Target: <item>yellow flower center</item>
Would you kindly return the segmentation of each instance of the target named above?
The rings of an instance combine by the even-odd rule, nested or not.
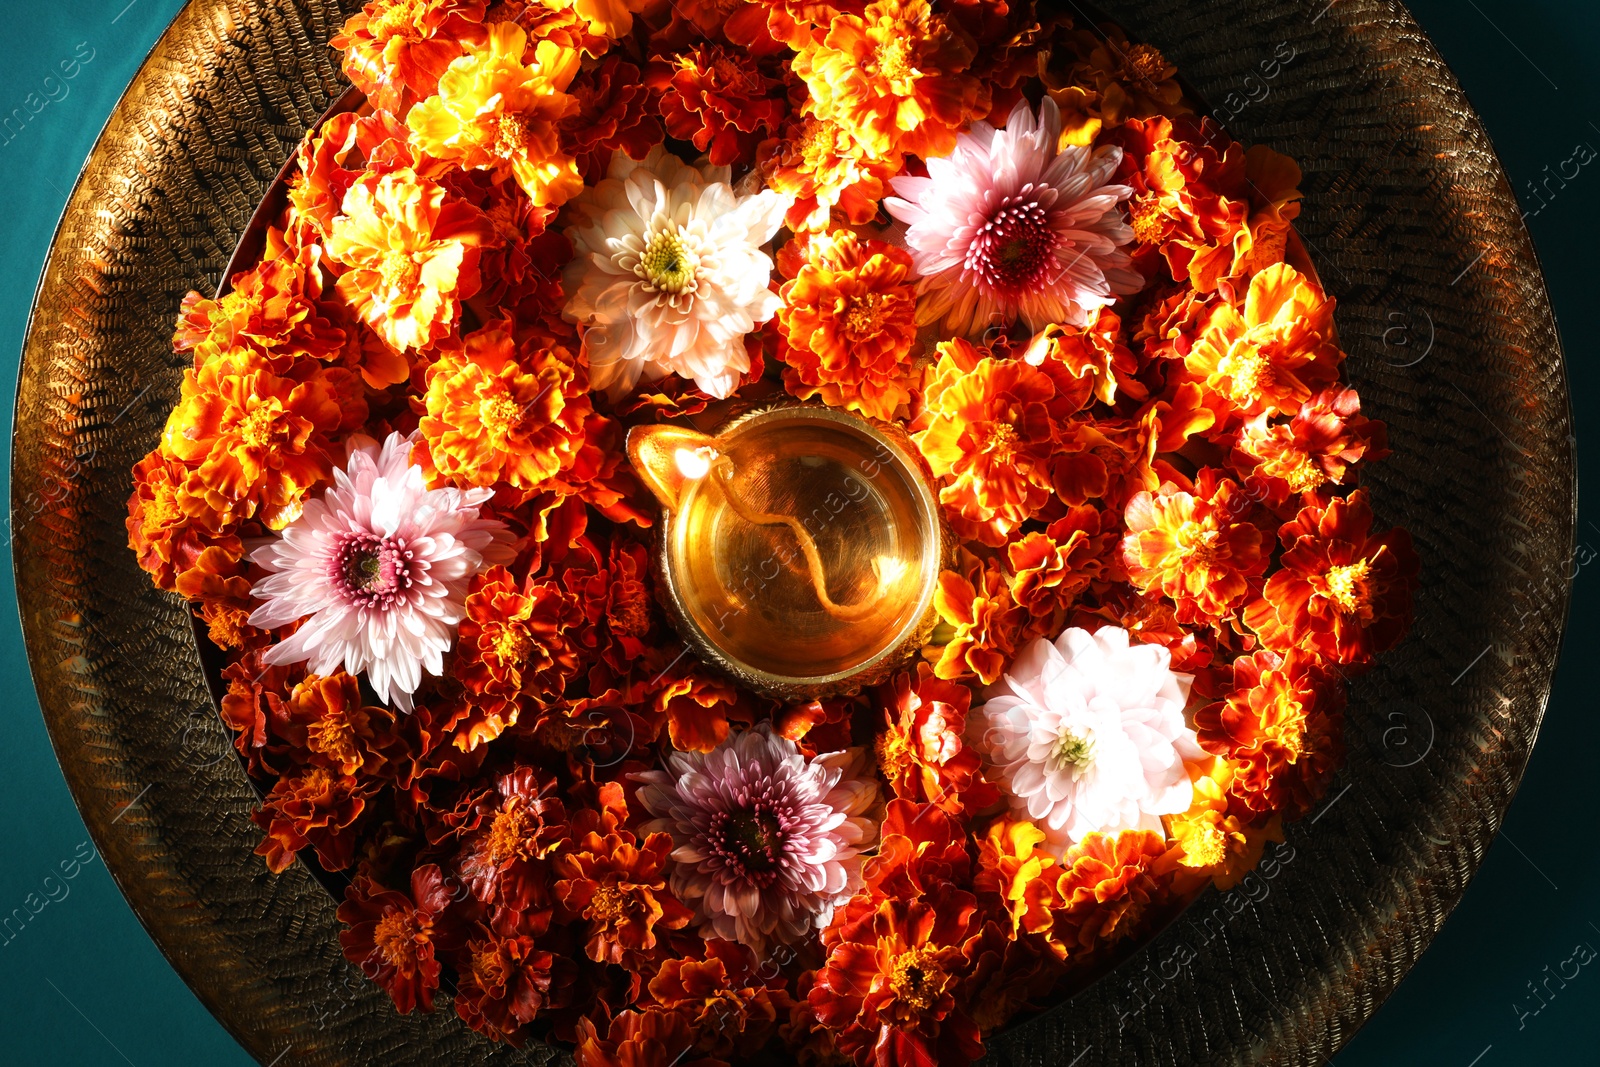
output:
[[[1328,597],[1342,613],[1349,614],[1357,611],[1366,606],[1368,595],[1366,586],[1370,568],[1367,560],[1363,559],[1354,564],[1331,567],[1324,577]]]
[[[500,117],[496,130],[495,153],[503,158],[510,158],[526,150],[532,138],[527,117],[521,114],[505,114]]]
[[[281,410],[276,403],[265,403],[252,410],[238,423],[237,431],[244,447],[252,449],[267,448],[278,434],[278,426]]]
[[[1273,366],[1254,346],[1240,345],[1218,362],[1218,375],[1228,377],[1231,383],[1229,394],[1232,399],[1243,406],[1248,406],[1256,400],[1262,389],[1271,384],[1274,374]]]
[[[1008,463],[1014,458],[1020,438],[1014,426],[1001,422],[990,423],[987,435],[987,451],[991,453],[995,462]]]
[[[943,992],[947,977],[935,951],[924,945],[899,955],[893,962],[890,975],[890,987],[899,1002],[918,1012],[925,1012],[935,1005]]]
[[[879,736],[875,746],[879,764],[884,776],[893,783],[916,767],[911,747],[904,733],[898,729],[889,729]]]
[[[337,715],[322,718],[308,727],[307,734],[308,747],[314,752],[325,756],[342,765],[354,764],[357,760],[357,752],[355,744],[355,731],[348,719]]]
[[[1296,763],[1304,752],[1305,720],[1302,715],[1295,713],[1283,716],[1275,723],[1271,723],[1265,726],[1264,733],[1284,750],[1290,763]]]
[[[909,44],[905,37],[898,35],[877,46],[874,58],[881,77],[892,84],[906,82],[916,78],[920,73],[912,63]]]
[[[1146,44],[1138,44],[1131,47],[1124,56],[1121,67],[1124,78],[1147,91],[1153,91],[1158,83],[1162,80],[1168,65],[1163,55],[1155,48]]]
[[[880,293],[868,293],[851,300],[849,309],[845,313],[843,325],[846,333],[857,338],[873,334],[878,326],[881,306],[884,299]]]
[[[1160,209],[1158,197],[1153,196],[1145,196],[1132,201],[1129,206],[1131,224],[1136,241],[1142,244],[1153,244],[1159,242],[1164,235],[1163,214]]]
[[[651,238],[641,258],[640,269],[645,279],[656,289],[675,294],[693,290],[698,259],[686,246],[680,234],[673,230],[663,230]]]
[[[1184,851],[1184,865],[1192,867],[1214,867],[1222,863],[1226,856],[1227,836],[1212,823],[1198,823],[1190,826],[1182,836],[1182,843]]]
[[[1214,562],[1218,555],[1217,543],[1220,531],[1189,519],[1181,525],[1176,535],[1176,541],[1183,553],[1186,565],[1195,566],[1207,566]]]
[[[592,920],[609,924],[618,922],[625,917],[627,908],[624,895],[614,886],[602,885],[597,888],[587,909],[587,914]]]
[[[479,420],[494,442],[503,443],[520,424],[525,408],[503,392],[485,398],[479,404]]]
[[[384,915],[375,926],[373,936],[374,944],[388,963],[404,970],[414,968],[416,961],[416,937],[418,930],[413,916],[407,912],[396,910]]]
[[[1092,737],[1088,737],[1067,728],[1060,734],[1051,756],[1052,763],[1059,769],[1069,765],[1081,769],[1093,761],[1095,750],[1095,745]]]
[[[393,36],[403,34],[409,38],[416,39],[422,36],[417,32],[416,25],[423,6],[421,0],[398,0],[375,18],[369,20],[366,26],[367,33],[376,41],[383,42]]]
[[[402,250],[389,250],[383,254],[378,270],[382,284],[385,288],[407,294],[415,290],[420,279],[420,267],[415,261],[410,253]]]
[[[182,520],[185,516],[177,504],[175,487],[163,484],[158,486],[154,496],[145,507],[143,518],[143,529],[147,537],[151,535],[168,525]]]
[[[1284,477],[1291,491],[1295,493],[1301,493],[1318,487],[1326,481],[1326,473],[1306,456],[1302,456],[1299,461]]]
[[[482,951],[473,953],[470,966],[473,975],[480,989],[485,990],[497,990],[505,988],[511,979],[511,973],[502,955],[491,946]]]
[[[520,806],[508,808],[496,815],[489,831],[488,851],[491,862],[501,864],[520,858],[530,858],[531,852],[528,846],[533,829],[527,814]]]

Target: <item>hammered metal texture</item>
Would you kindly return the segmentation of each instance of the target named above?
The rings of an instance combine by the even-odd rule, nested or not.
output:
[[[1339,329],[1367,412],[1389,422],[1396,454],[1369,475],[1379,518],[1409,527],[1425,564],[1415,631],[1401,648],[1352,685],[1349,761],[1320,812],[1288,830],[1289,850],[1231,894],[1208,896],[1117,970],[1063,1006],[990,1043],[994,1064],[1324,1064],[1414,963],[1456,901],[1496,832],[1535,738],[1565,618],[1575,510],[1573,447],[1559,344],[1535,256],[1489,142],[1449,71],[1401,5],[1370,0],[1126,0],[1108,12],[1170,56],[1205,99],[1230,109],[1233,133],[1293,155],[1307,171],[1301,231],[1339,308]],[[253,207],[302,132],[342,86],[326,41],[348,11],[318,0],[194,0],[168,31],[116,110],[70,200],[41,284],[18,387],[12,505],[18,595],[35,683],[63,769],[101,852],[145,926],[195,992],[261,1063],[321,1065],[547,1063],[549,1051],[494,1048],[459,1025],[445,1000],[436,1015],[402,1017],[340,957],[332,900],[299,866],[272,878],[254,855],[253,795],[211,710],[183,607],[151,589],[126,549],[123,525],[131,464],[153,445],[177,392],[182,361],[169,353],[170,324],[183,291],[210,291]],[[1261,67],[1281,44],[1296,54],[1270,81]]]

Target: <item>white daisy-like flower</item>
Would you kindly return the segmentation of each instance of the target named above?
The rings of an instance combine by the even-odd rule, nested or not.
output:
[[[709,753],[674,752],[667,758],[668,770],[637,773],[640,800],[656,819],[644,825],[647,832],[668,832],[673,838],[671,891],[698,913],[700,934],[741,942],[761,954],[772,943],[792,943],[829,924],[835,906],[849,899],[861,885],[862,852],[876,843],[878,825],[868,816],[880,798],[869,755],[861,748],[806,758],[795,743],[773,732],[764,722],[729,738]]]
[[[1130,186],[1110,183],[1123,155],[1119,147],[1060,146],[1061,120],[1056,104],[1046,96],[1036,117],[1026,101],[1018,102],[1001,131],[980,120],[958,138],[950,156],[926,160],[927,177],[899,176],[890,182],[897,196],[883,200],[887,212],[907,225],[904,242],[922,279],[918,322],[934,322],[957,334],[974,335],[1020,318],[1035,332],[1052,323],[1085,326],[1091,312],[1141,288],[1144,282],[1124,248],[1135,236],[1120,205],[1134,193]]]
[[[443,673],[443,653],[451,647],[471,579],[487,563],[508,563],[515,557],[504,524],[479,516],[479,507],[492,496],[492,489],[426,489],[422,468],[410,463],[411,440],[395,432],[380,447],[374,442],[352,449],[345,468],[334,472],[335,486],[305,505],[302,515],[284,528],[279,538],[252,553],[251,560],[272,573],[254,585],[251,594],[263,602],[249,617],[250,624],[268,630],[306,620],[295,632],[266,652],[262,660],[269,665],[305,662],[309,671],[322,676],[341,668],[352,676],[364,672],[379,697],[409,712],[424,669],[436,676]]]
[[[1130,644],[1127,630],[1107,625],[1092,634],[1080,628],[1068,628],[1054,643],[1038,637],[1021,652],[1002,681],[986,691],[986,702],[969,717],[969,739],[986,758],[998,783],[1010,795],[1012,810],[1038,824],[1057,855],[1092,831],[1110,833],[1130,829],[1163,830],[1159,816],[1184,812],[1192,805],[1192,787],[1184,763],[1204,755],[1183,715],[1192,676],[1173,673],[1167,648],[1151,644]]]
[[[774,262],[762,249],[780,228],[790,199],[770,190],[741,198],[730,185],[731,168],[687,165],[657,145],[639,162],[618,151],[613,157],[608,176],[567,205],[572,222],[565,231],[576,251],[562,282],[570,297],[563,313],[568,320],[583,325],[592,385],[617,400],[640,383],[675,373],[694,380],[698,387],[716,398],[730,395],[750,366],[742,338],[775,314],[782,301],[768,286]]]

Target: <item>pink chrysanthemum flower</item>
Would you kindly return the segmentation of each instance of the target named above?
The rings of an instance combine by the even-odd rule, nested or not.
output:
[[[451,647],[471,579],[485,564],[510,562],[513,555],[504,524],[478,515],[493,490],[426,489],[422,468],[410,464],[411,441],[394,432],[380,448],[375,442],[352,450],[345,469],[334,471],[336,486],[306,505],[301,516],[283,529],[281,537],[251,554],[252,561],[272,573],[252,587],[252,594],[264,603],[250,615],[250,625],[271,630],[304,619],[302,626],[264,655],[266,664],[307,663],[311,672],[324,676],[339,668],[352,675],[364,672],[379,697],[408,712],[424,667],[434,676],[443,673],[442,654]]]
[[[1139,290],[1144,283],[1124,249],[1134,235],[1119,205],[1133,194],[1129,186],[1107,184],[1122,158],[1120,147],[1059,146],[1061,123],[1057,105],[1046,97],[1037,119],[1025,101],[1017,103],[1002,131],[976,121],[947,157],[927,160],[928,177],[900,176],[890,183],[898,196],[883,201],[890,214],[908,225],[904,241],[923,280],[919,323],[940,323],[950,332],[974,337],[991,327],[1006,327],[1019,316],[1034,332],[1052,323],[1083,326],[1093,310]]]
[[[668,770],[638,774],[640,800],[657,819],[645,825],[646,831],[671,833],[674,844],[671,888],[681,901],[697,910],[701,935],[739,941],[761,954],[771,943],[792,943],[830,923],[834,907],[850,898],[860,886],[861,852],[876,842],[877,825],[868,815],[878,802],[878,787],[865,751],[857,748],[806,759],[793,742],[775,734],[765,722],[729,738],[710,753],[674,752],[668,758]]]

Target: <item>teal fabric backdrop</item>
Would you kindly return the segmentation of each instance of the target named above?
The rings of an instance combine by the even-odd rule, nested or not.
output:
[[[1563,661],[1537,750],[1502,833],[1460,906],[1417,968],[1337,1061],[1339,1067],[1393,1064],[1493,1067],[1539,1063],[1600,1063],[1592,1029],[1600,988],[1600,930],[1595,885],[1600,876],[1591,808],[1597,728],[1587,669],[1600,622],[1600,576],[1579,573]],[[93,849],[55,762],[29,681],[7,560],[0,581],[0,844],[0,915],[26,905],[38,911],[19,932],[0,932],[0,1063],[23,1065],[247,1065],[250,1061],[183,985],[130,913]],[[1519,194],[1544,265],[1566,345],[1583,472],[1594,476],[1600,457],[1595,405],[1600,399],[1600,352],[1592,325],[1600,238],[1600,167],[1587,165],[1600,155],[1599,8],[1592,0],[1415,0],[1410,7],[1442,51],[1485,120]],[[0,127],[0,159],[9,190],[0,239],[0,377],[10,397],[31,299],[49,242],[71,185],[105,118],[182,0],[69,0],[27,5],[6,0],[7,31],[0,35],[0,117],[21,109],[28,121]],[[1580,522],[1578,543],[1600,551],[1600,513],[1589,507]],[[1307,0],[1309,18],[1323,0]]]

